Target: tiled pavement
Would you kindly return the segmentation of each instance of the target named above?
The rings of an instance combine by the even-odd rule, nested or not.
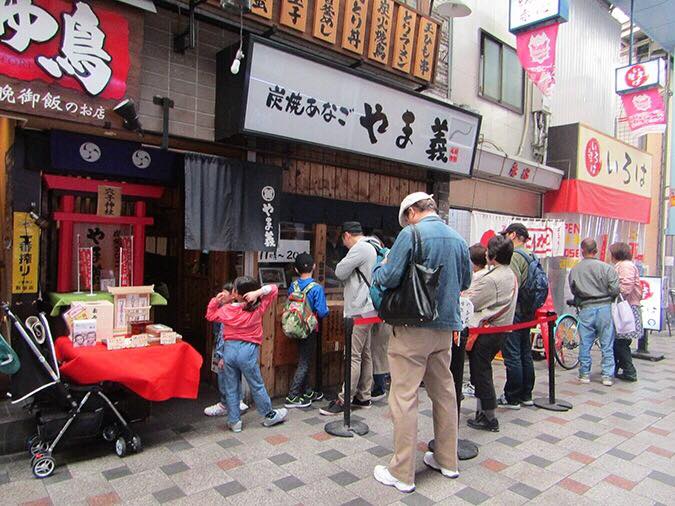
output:
[[[195,415],[203,405],[179,401],[159,407],[150,422],[138,427],[146,445],[143,453],[119,459],[107,445],[67,449],[56,455],[59,466],[54,476],[42,482],[32,478],[25,454],[0,460],[0,504],[68,505],[151,504],[163,503],[207,505],[212,504],[258,505],[269,504],[339,505],[394,504],[418,505],[433,504],[601,504],[622,505],[675,504],[675,338],[653,337],[651,348],[666,354],[666,360],[656,363],[636,361],[640,376],[638,384],[618,383],[611,388],[603,387],[595,375],[591,385],[576,384],[574,372],[558,371],[559,396],[573,403],[575,409],[561,414],[530,408],[499,413],[501,433],[479,433],[466,427],[466,417],[474,406],[471,398],[464,403],[460,435],[481,445],[479,458],[461,463],[461,478],[451,481],[425,468],[421,461],[423,447],[432,434],[430,402],[421,390],[417,491],[409,496],[377,484],[371,476],[374,465],[387,462],[392,446],[392,430],[385,402],[368,411],[360,413],[372,430],[365,438],[341,439],[330,437],[322,429],[327,420],[314,409],[292,412],[288,423],[270,430],[259,426],[256,413],[244,415],[244,431],[237,435],[224,430],[224,422]],[[547,392],[545,364],[539,361],[537,393]],[[504,369],[496,363],[497,386],[503,385]],[[194,414],[186,423],[185,412]]]

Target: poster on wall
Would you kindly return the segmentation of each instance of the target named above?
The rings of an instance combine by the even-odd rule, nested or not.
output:
[[[662,279],[659,277],[641,277],[640,282],[642,287],[643,297],[641,303],[643,326],[645,330],[661,331],[661,320],[662,310]]]
[[[14,212],[13,217],[12,265],[12,294],[35,293],[38,291],[38,268],[40,256],[40,229],[30,217],[28,213],[20,212]]]
[[[564,239],[565,235],[565,221],[555,219],[535,219],[473,211],[471,215],[471,244],[480,243],[484,245],[493,237],[505,229],[512,223],[522,223],[527,227],[530,237],[526,247],[536,255],[542,258],[563,256],[565,247]]]
[[[279,240],[276,251],[258,252],[258,263],[290,263],[294,262],[297,256],[302,253],[310,253],[310,240]]]

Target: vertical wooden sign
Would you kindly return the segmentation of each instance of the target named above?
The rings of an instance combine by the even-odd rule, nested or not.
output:
[[[393,18],[394,4],[393,0],[373,0],[375,1],[371,18],[370,36],[368,58],[387,65],[391,47],[391,35],[393,23]]]
[[[251,7],[251,13],[264,18],[268,19],[272,19],[274,4],[274,0],[252,0]]]
[[[423,79],[427,81],[431,81],[433,77],[434,65],[434,57],[436,49],[437,31],[437,24],[427,18],[422,17],[419,24],[416,49],[414,76]]]
[[[345,49],[360,55],[364,54],[365,42],[365,32],[369,0],[346,0],[345,13],[345,17],[343,25],[342,47]]]
[[[282,0],[280,22],[281,24],[303,33],[305,32],[307,21],[307,5],[310,0]]]
[[[392,64],[393,68],[406,73],[410,73],[411,66],[413,59],[412,53],[417,13],[402,6],[399,6],[396,25],[394,51]]]
[[[316,0],[315,6],[314,17],[313,36],[319,39],[333,44],[336,42],[341,0]]]

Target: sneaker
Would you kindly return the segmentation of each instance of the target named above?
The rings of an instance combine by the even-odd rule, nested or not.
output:
[[[531,397],[530,399],[520,401],[522,406],[530,407],[534,406],[534,403]]]
[[[489,420],[485,415],[481,414],[476,417],[477,418],[467,420],[468,426],[474,429],[492,432],[499,432],[499,423],[497,419]]]
[[[385,390],[381,390],[377,389],[378,390],[373,390],[371,393],[371,402],[377,402],[387,397],[387,393]]]
[[[423,460],[426,465],[431,468],[435,470],[440,471],[442,475],[448,478],[455,479],[459,477],[459,472],[443,468],[441,466],[436,460],[433,452],[427,451],[424,456]]]
[[[308,390],[303,396],[304,397],[312,402],[315,402],[320,401],[324,399],[324,395],[323,392],[320,392],[312,390]]]
[[[415,484],[406,484],[392,476],[385,465],[377,465],[374,469],[374,477],[377,481],[386,486],[392,486],[397,488],[400,492],[409,493],[413,492],[415,489]]]
[[[578,378],[579,383],[584,384],[590,384],[590,375],[584,374],[580,374]]]
[[[275,410],[270,411],[265,417],[262,423],[265,427],[271,427],[278,424],[283,423],[287,418],[288,414],[288,410],[284,408],[280,408]]]
[[[219,402],[215,404],[204,409],[204,414],[210,417],[225,416],[227,413],[227,408],[221,403]]]
[[[344,409],[344,405],[338,400],[332,400],[328,406],[319,410],[320,415],[330,416],[339,415],[343,413]]]
[[[304,396],[287,396],[285,400],[285,408],[305,408],[311,406],[312,402],[311,400]]]
[[[243,401],[240,401],[240,413],[242,414],[248,411],[249,410],[249,406]]]
[[[506,399],[504,394],[497,399],[497,403],[498,407],[506,409],[517,410],[521,409],[521,404],[519,403],[509,403]]]
[[[614,383],[613,378],[609,376],[602,376],[602,384],[605,386],[612,386]]]
[[[358,399],[354,398],[351,403],[354,408],[357,409],[370,409],[372,406],[372,401],[370,400],[363,401]]]
[[[475,397],[475,387],[469,382],[464,382],[462,388],[462,394],[467,397]]]
[[[235,433],[240,433],[242,430],[242,425],[243,425],[241,420],[240,420],[233,424],[232,423],[228,423],[228,427],[231,428],[229,429]]]
[[[624,381],[629,382],[636,382],[638,381],[637,376],[634,376],[628,375],[624,373],[620,373],[620,374],[615,375],[615,377]]]

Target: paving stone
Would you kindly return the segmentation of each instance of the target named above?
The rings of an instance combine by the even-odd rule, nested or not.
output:
[[[309,425],[314,426],[326,423],[328,419],[319,417],[312,417],[310,418],[304,419],[303,422]]]
[[[435,504],[431,499],[418,492],[415,492],[408,494],[400,501],[409,506],[426,506]]]
[[[522,441],[517,440],[513,438],[507,436],[503,436],[496,440],[499,442],[505,445],[512,447],[516,447],[522,443]]]
[[[57,465],[55,469],[54,474],[48,478],[44,480],[45,485],[49,485],[71,480],[73,477],[70,472],[68,468],[64,466],[59,466]]]
[[[615,417],[630,421],[631,419],[632,421],[635,417],[626,413],[620,412],[616,412],[611,415],[611,416],[615,416]]]
[[[351,473],[346,471],[343,471],[328,477],[333,481],[339,485],[345,487],[360,480],[359,478]]]
[[[181,438],[167,443],[164,445],[173,452],[177,452],[192,449],[193,445],[184,439]]]
[[[371,503],[362,498],[357,498],[350,501],[342,503],[342,506],[373,506]]]
[[[518,418],[511,420],[511,423],[523,427],[528,427],[534,424],[531,423],[531,422]]]
[[[276,464],[280,466],[296,461],[297,459],[291,455],[287,453],[283,453],[276,455],[269,458],[269,460]]]
[[[490,499],[490,496],[470,487],[466,487],[454,495],[474,505],[480,504]]]
[[[175,428],[174,431],[178,434],[183,434],[191,432],[195,430],[194,426],[187,424],[189,425],[184,425],[180,427]]]
[[[185,497],[186,495],[178,486],[174,486],[169,488],[156,492],[152,494],[155,499],[161,504],[162,504]]]
[[[608,393],[608,391],[604,390],[594,389],[590,389],[589,392],[592,393],[599,395],[607,395]]]
[[[599,436],[594,434],[583,431],[578,431],[574,434],[578,437],[589,441],[593,441],[598,440]]]
[[[244,443],[236,439],[232,438],[229,438],[216,443],[224,449],[228,449],[240,446]]]
[[[227,498],[235,495],[245,491],[247,489],[237,481],[231,481],[222,485],[214,487],[214,488],[222,497]]]
[[[675,476],[661,472],[657,471],[653,471],[647,476],[650,478],[675,488]],[[673,492],[675,493],[675,489]]]
[[[546,459],[535,455],[532,455],[524,459],[527,462],[542,468],[545,468],[552,464],[552,461]]]
[[[600,417],[588,414],[584,414],[579,417],[580,418],[587,421],[594,422],[594,423],[601,422],[603,419]]]
[[[327,450],[318,454],[321,457],[325,459],[330,462],[333,462],[343,458],[347,456],[346,455],[337,450],[331,449],[332,450]]]
[[[367,450],[366,451],[371,454],[377,457],[384,457],[388,455],[392,454],[392,451],[382,446],[378,445]]]
[[[541,492],[534,488],[521,483],[517,483],[509,488],[509,490],[526,498],[531,500],[538,496]]]
[[[125,465],[105,471],[102,472],[102,474],[108,481],[113,480],[128,476],[132,474],[128,467]]]
[[[633,460],[636,456],[632,454],[617,448],[613,448],[606,453],[608,454],[618,458],[629,461]]]
[[[645,412],[644,410],[644,414],[648,416],[657,418],[661,418],[665,416],[665,414],[658,412],[650,410],[646,410]]]
[[[163,466],[161,466],[162,471],[168,476],[180,473],[186,471],[190,469],[183,461]]]
[[[536,436],[536,439],[552,444],[556,444],[561,441],[561,439],[551,435],[547,434],[540,434]]]
[[[304,485],[304,482],[293,476],[289,476],[275,481],[272,483],[285,492],[288,492]]]
[[[0,486],[9,483],[10,481],[9,473],[7,472],[1,472],[0,475]]]

